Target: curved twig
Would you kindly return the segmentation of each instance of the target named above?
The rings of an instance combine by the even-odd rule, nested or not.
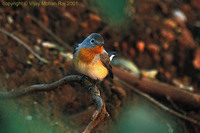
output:
[[[24,42],[14,35],[15,34],[10,33],[4,29],[0,29],[0,33],[1,32],[5,34],[13,39],[23,46],[29,51],[38,59],[44,63],[48,63],[49,62],[45,59],[41,57],[36,53]]]
[[[94,120],[91,120],[91,121],[86,128],[83,133],[90,133],[93,128],[99,123],[106,118],[110,116],[109,115],[105,107],[105,103],[103,101],[103,105],[100,111],[100,112],[95,111],[93,115],[93,116],[96,115],[95,113],[97,113],[95,112],[99,113],[98,114],[95,118]],[[94,117],[91,118],[93,119]]]
[[[91,121],[86,128],[83,133],[90,133],[95,126],[97,125],[103,120],[108,117],[109,117],[109,113],[107,111],[105,107],[105,103],[102,99],[100,95],[100,92],[96,85],[93,85],[91,81],[90,83],[89,80],[85,80],[83,83],[85,84],[83,85],[87,88],[86,89],[90,88],[89,89],[92,95],[93,100],[96,102],[97,106],[97,107],[92,116]]]
[[[59,80],[49,84],[38,84],[27,87],[21,90],[16,91],[12,92],[0,92],[0,98],[10,98],[22,96],[29,93],[34,92],[45,91],[49,91],[55,89],[68,83],[75,82],[77,82],[82,83],[85,87],[85,88],[90,90],[93,98],[97,105],[97,107],[94,113],[93,113],[91,121],[86,128],[84,132],[85,133],[90,133],[94,127],[98,124],[105,118],[109,116],[108,112],[106,111],[105,104],[101,97],[100,96],[100,92],[96,86],[97,85],[93,85],[93,83],[86,78],[84,78],[83,80],[81,75],[69,75],[71,76],[67,76]]]
[[[0,92],[0,98],[9,98],[22,96],[28,93],[42,91],[47,91],[52,90],[58,87],[66,84],[70,82],[75,82],[80,81],[80,80],[82,76],[78,75],[69,75],[71,76],[67,76],[59,80],[49,84],[39,84],[33,85],[17,91],[4,92]]]

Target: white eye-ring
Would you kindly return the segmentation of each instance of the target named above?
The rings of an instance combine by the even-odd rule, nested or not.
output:
[[[94,43],[94,39],[91,39],[90,43],[91,41],[92,45]]]

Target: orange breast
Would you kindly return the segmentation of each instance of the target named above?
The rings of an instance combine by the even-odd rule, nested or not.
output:
[[[82,62],[87,63],[85,64],[91,63],[97,54],[103,53],[102,47],[104,46],[97,46],[93,48],[84,48],[84,47],[80,49],[79,54],[78,53],[79,58]]]

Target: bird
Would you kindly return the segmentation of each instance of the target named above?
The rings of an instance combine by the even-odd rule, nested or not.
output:
[[[92,33],[78,45],[75,49],[73,53],[73,62],[74,66],[77,71],[85,76],[87,76],[97,81],[101,81],[108,76],[112,79],[113,79],[113,75],[111,63],[112,58],[116,55],[116,52],[107,52],[104,48],[104,40],[102,36],[98,33]]]

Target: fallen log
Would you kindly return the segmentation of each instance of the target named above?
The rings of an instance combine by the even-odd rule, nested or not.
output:
[[[154,80],[148,79],[144,77],[140,78],[139,76],[126,71],[120,69],[116,67],[113,67],[113,71],[115,76],[119,78],[121,80],[125,82],[146,93],[158,96],[170,97],[172,100],[186,105],[191,106],[195,108],[200,108],[200,95],[198,94],[197,94],[183,90],[177,87],[164,83]]]

